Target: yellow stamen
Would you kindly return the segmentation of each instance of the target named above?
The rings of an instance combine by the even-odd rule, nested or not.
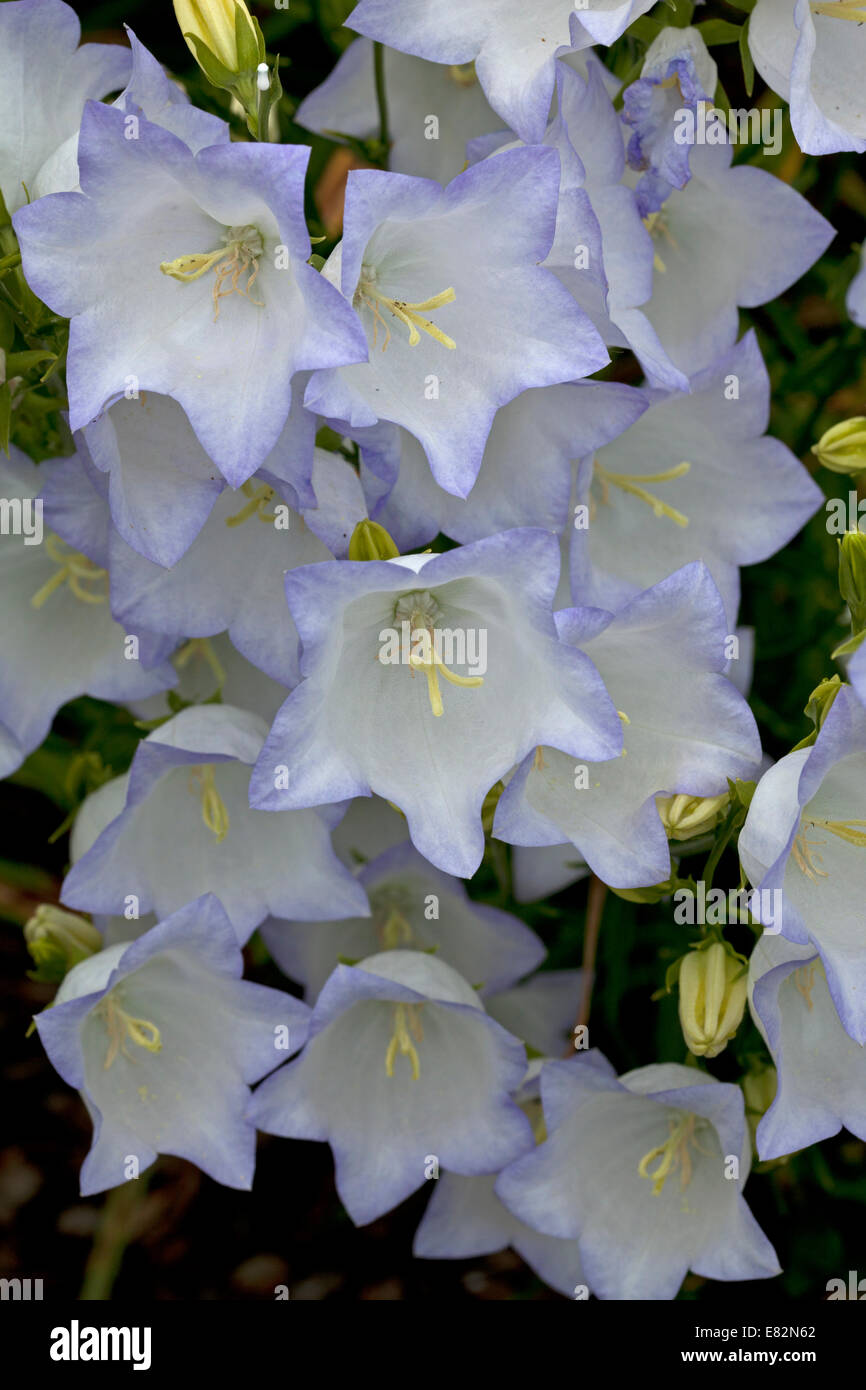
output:
[[[160,272],[180,283],[189,283],[197,280],[213,268],[216,276],[213,289],[214,322],[218,321],[221,299],[237,292],[258,307],[264,307],[264,302],[253,299],[249,293],[259,274],[259,262],[264,250],[261,235],[254,226],[248,226],[227,228],[222,238],[224,245],[216,250],[209,252],[183,254],[173,260],[160,263]],[[242,286],[239,279],[249,271],[246,285]],[[225,281],[230,281],[229,287],[224,289]]]
[[[37,609],[41,608],[52,594],[66,583],[75,597],[84,603],[97,604],[106,602],[108,598],[107,585],[108,571],[97,566],[83,554],[73,551],[57,535],[49,535],[45,541],[45,550],[60,568],[31,598],[31,605]],[[102,585],[102,592],[95,592],[86,585]]]
[[[817,963],[813,961],[810,965],[798,968],[794,974],[794,982],[796,988],[803,998],[810,1013],[814,1007],[811,994],[815,984],[815,974]]]
[[[598,478],[602,491],[601,503],[605,504],[609,501],[608,492],[610,486],[616,487],[630,495],[634,496],[649,506],[656,517],[666,516],[682,528],[689,526],[689,520],[687,516],[660,499],[641,485],[645,483],[656,483],[672,481],[690,472],[691,463],[683,462],[667,470],[651,474],[633,476],[621,473],[610,472],[596,462],[594,466],[594,477]]]
[[[396,949],[402,945],[411,943],[413,936],[412,928],[405,915],[395,908],[390,913],[380,932],[380,937],[385,949]]]
[[[700,1153],[706,1153],[697,1142],[695,1135],[698,1116],[692,1113],[686,1114],[677,1113],[669,1118],[669,1137],[664,1144],[654,1147],[643,1156],[638,1165],[639,1176],[652,1180],[652,1196],[660,1195],[669,1176],[679,1168],[681,1190],[685,1190],[691,1182],[693,1167],[690,1146]],[[650,1165],[658,1159],[658,1163],[654,1170],[650,1171]]]
[[[387,1077],[394,1077],[394,1063],[399,1049],[400,1054],[409,1057],[411,1064],[413,1081],[420,1078],[420,1063],[417,1051],[409,1035],[409,1027],[419,1043],[423,1038],[423,1031],[417,1011],[420,1006],[400,1004],[395,1005],[395,1023],[394,1030],[386,1051],[385,1068]],[[409,1025],[407,1029],[407,1016]]]
[[[220,689],[224,686],[227,678],[225,670],[216,655],[211,642],[209,638],[197,638],[191,639],[175,653],[173,660],[175,667],[180,671],[189,663],[193,656],[203,659],[210,668]]]
[[[432,712],[435,717],[440,717],[444,711],[438,678],[440,674],[450,683],[458,687],[473,688],[483,685],[484,677],[466,677],[458,675],[445,666],[433,649],[431,640],[431,658],[429,662],[420,656],[410,653],[409,662],[411,670],[422,670],[427,677],[428,691]]]
[[[617,714],[621,721],[625,725],[630,725],[630,719],[628,715],[622,711],[617,710]]]
[[[213,834],[217,843],[221,843],[228,832],[230,825],[228,811],[216,786],[213,763],[194,767],[190,777],[190,792],[195,790],[193,783],[197,781],[202,803],[202,817],[205,825]]]
[[[105,997],[98,1009],[105,1017],[109,1041],[104,1068],[109,1070],[119,1053],[132,1059],[126,1048],[127,1039],[131,1040],[135,1045],[155,1054],[162,1050],[161,1032],[155,1024],[147,1020],[133,1017],[120,1007],[113,992]]]
[[[540,745],[536,747],[533,762],[533,766],[534,770],[539,771],[546,769],[547,765],[543,755],[543,747]]]
[[[244,507],[235,515],[226,519],[225,524],[231,528],[237,527],[254,515],[265,524],[269,524],[275,520],[276,514],[265,509],[274,496],[274,489],[266,484],[255,490],[249,480],[243,484],[239,490],[249,499]]]
[[[417,346],[420,341],[420,329],[449,350],[456,349],[456,342],[442,331],[430,320],[422,316],[424,312],[436,309],[454,301],[456,297],[455,289],[451,287],[423,301],[413,302],[398,300],[384,294],[377,288],[374,277],[362,275],[355,297],[357,301],[366,305],[373,312],[374,324],[373,348],[377,346],[379,324],[385,329],[386,336],[382,348],[383,353],[391,341],[391,331],[378,306],[383,306],[408,329],[410,347]]]
[[[810,0],[810,7],[813,13],[830,17],[861,23],[866,22],[866,4],[861,0]]]

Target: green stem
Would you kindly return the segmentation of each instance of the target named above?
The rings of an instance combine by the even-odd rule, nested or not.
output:
[[[715,871],[723,853],[743,819],[743,813],[741,807],[734,807],[729,813],[724,823],[720,834],[706,862],[702,876],[707,892],[711,888]]]
[[[137,1218],[147,1192],[148,1176],[130,1180],[108,1192],[85,1269],[83,1281],[79,1297],[80,1301],[109,1301],[128,1245],[139,1234]]]
[[[384,67],[384,45],[378,42],[374,42],[374,73],[377,104],[379,115],[379,137],[384,153],[384,166],[387,167],[390,145],[389,122]]]

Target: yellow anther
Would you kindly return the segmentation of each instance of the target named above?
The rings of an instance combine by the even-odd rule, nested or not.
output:
[[[231,528],[237,527],[255,514],[264,524],[269,524],[275,520],[275,513],[266,511],[266,507],[274,497],[274,489],[265,483],[256,490],[249,480],[238,489],[249,499],[243,508],[235,515],[226,519],[225,524]]]
[[[405,1005],[401,1003],[395,1006],[395,1021],[394,1030],[386,1051],[385,1068],[387,1077],[394,1077],[394,1063],[398,1052],[410,1059],[412,1071],[412,1079],[417,1080],[420,1076],[420,1063],[417,1051],[409,1034],[409,1027],[417,1041],[423,1041],[423,1031],[417,1010],[419,1006],[413,1005]]]
[[[652,1180],[652,1196],[660,1195],[669,1176],[679,1168],[681,1190],[685,1190],[691,1182],[693,1167],[691,1147],[700,1153],[706,1153],[696,1141],[697,1116],[693,1113],[685,1114],[677,1112],[669,1118],[669,1137],[664,1144],[654,1147],[643,1156],[638,1165],[639,1176]],[[657,1165],[653,1171],[649,1166],[657,1160]]]
[[[810,7],[813,13],[830,17],[861,23],[866,22],[866,4],[861,0],[810,0]]]
[[[128,1039],[141,1048],[155,1054],[161,1052],[162,1044],[160,1030],[155,1024],[147,1020],[133,1017],[121,1008],[115,997],[113,992],[107,995],[97,1009],[105,1018],[109,1040],[104,1069],[109,1070],[119,1053],[134,1060],[127,1051],[126,1044]]]
[[[205,825],[213,834],[217,843],[221,843],[228,832],[230,825],[228,811],[216,786],[213,763],[194,767],[190,777],[190,791],[195,791],[194,782],[198,784],[202,805],[202,817]]]
[[[536,748],[533,761],[533,768],[537,771],[545,770],[547,766],[544,758],[542,745],[538,745]]]
[[[448,74],[451,79],[458,87],[467,88],[474,86],[477,81],[476,69],[474,61],[465,64],[455,65],[449,65],[448,70]]]
[[[628,715],[622,711],[617,710],[617,714],[621,721],[625,725],[630,725],[630,719]]]
[[[105,603],[108,598],[108,571],[97,566],[83,554],[73,551],[57,535],[49,535],[44,542],[46,551],[59,567],[55,574],[31,597],[31,605],[37,609],[41,608],[52,594],[67,583],[73,595],[82,602],[92,604]],[[101,585],[101,592],[87,587],[89,585]]]
[[[422,316],[425,312],[437,309],[455,300],[456,294],[453,286],[423,301],[412,302],[395,299],[384,294],[377,286],[373,273],[364,276],[363,272],[354,298],[369,308],[373,314],[374,324],[373,348],[377,346],[379,324],[383,327],[386,335],[381,351],[386,350],[391,340],[391,329],[381,313],[380,305],[388,309],[391,314],[408,329],[409,345],[415,347],[420,341],[420,329],[449,350],[456,349],[456,342],[442,331],[430,320]]]
[[[666,516],[681,527],[687,527],[690,523],[688,517],[659,498],[642,485],[648,483],[653,484],[672,481],[690,472],[691,464],[683,461],[669,469],[656,473],[636,476],[608,471],[597,462],[594,466],[594,478],[597,478],[601,486],[601,498],[603,505],[609,501],[609,488],[613,486],[637,498],[649,506],[656,517]]]
[[[258,307],[265,307],[263,302],[251,298],[250,291],[259,274],[259,262],[264,250],[261,235],[254,226],[230,227],[222,234],[223,246],[210,252],[184,254],[170,261],[160,263],[160,272],[182,284],[196,281],[213,268],[216,276],[213,289],[214,321],[219,317],[221,299],[237,293],[247,298]],[[249,273],[245,287],[240,284],[241,277]],[[225,281],[230,281],[229,287],[224,289]]]

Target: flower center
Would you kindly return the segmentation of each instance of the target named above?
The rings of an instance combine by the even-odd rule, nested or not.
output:
[[[162,273],[182,283],[189,283],[200,278],[212,268],[216,273],[213,289],[214,323],[218,320],[221,299],[237,293],[247,298],[258,307],[264,307],[264,302],[251,298],[250,291],[259,273],[259,263],[264,251],[263,239],[256,227],[250,225],[239,227],[229,227],[222,234],[220,247],[210,252],[184,254],[171,261],[159,263]],[[241,284],[241,277],[248,275],[245,286]]]
[[[155,1024],[147,1020],[133,1017],[122,1008],[116,999],[117,990],[106,995],[95,1011],[104,1017],[108,1036],[108,1047],[104,1066],[104,1070],[109,1070],[119,1053],[134,1061],[127,1049],[127,1041],[131,1040],[135,1045],[155,1054],[162,1050],[161,1032]]]
[[[95,565],[88,557],[72,549],[56,535],[49,535],[45,541],[45,549],[58,568],[55,574],[31,597],[31,605],[39,610],[52,594],[67,583],[73,595],[82,602],[92,604],[105,603],[108,598],[108,571]]]
[[[420,1017],[420,1005],[408,1005],[400,1003],[395,1006],[395,1017],[394,1030],[386,1051],[385,1066],[386,1075],[391,1079],[394,1075],[394,1065],[398,1052],[410,1059],[413,1081],[420,1078],[420,1063],[417,1050],[410,1036],[410,1030],[416,1041],[421,1042],[423,1038],[423,1030]]]
[[[441,717],[444,711],[439,680],[440,676],[454,686],[465,688],[475,688],[484,684],[484,678],[480,676],[460,676],[447,666],[442,657],[443,639],[446,635],[453,645],[454,633],[449,629],[445,630],[435,627],[435,620],[440,611],[438,603],[428,590],[401,597],[395,606],[395,623],[408,623],[411,645],[408,655],[410,675],[414,677],[416,671],[422,671],[427,679],[429,701],[434,717]]]
[[[667,517],[683,529],[689,525],[689,517],[658,497],[643,485],[649,483],[654,484],[673,481],[690,472],[691,463],[682,462],[666,470],[655,473],[635,476],[609,471],[595,461],[593,475],[593,483],[599,483],[601,505],[608,505],[610,498],[609,487],[615,487],[646,504],[657,518]]]
[[[696,1137],[703,1125],[699,1126],[698,1116],[693,1113],[686,1114],[676,1111],[668,1118],[669,1136],[665,1143],[649,1150],[640,1161],[638,1167],[639,1176],[652,1180],[652,1196],[660,1195],[669,1176],[679,1168],[680,1174],[680,1187],[683,1192],[690,1184],[693,1173],[692,1149],[701,1154],[707,1154],[707,1150],[701,1148]]]
[[[417,346],[420,341],[419,329],[448,349],[456,349],[456,342],[443,332],[430,320],[422,315],[427,311],[434,310],[454,301],[456,297],[455,289],[451,287],[423,301],[413,302],[398,300],[384,294],[378,287],[376,282],[377,276],[375,268],[365,263],[362,267],[360,280],[354,296],[355,307],[362,303],[372,312],[374,324],[373,347],[377,346],[379,324],[385,331],[385,338],[381,351],[385,352],[391,340],[391,330],[381,311],[381,305],[408,330],[410,347]]]
[[[232,528],[240,525],[254,515],[262,522],[269,525],[276,521],[276,513],[266,509],[275,494],[273,487],[263,483],[257,490],[250,479],[238,489],[248,500],[239,512],[233,516],[226,519],[225,525]]]
[[[191,793],[199,792],[202,805],[202,817],[205,825],[213,834],[218,845],[223,841],[230,827],[229,815],[224,802],[216,786],[213,763],[193,767],[189,780],[189,789]]]
[[[664,209],[652,212],[642,219],[655,244],[660,239],[666,240],[673,250],[678,251],[680,249],[669,228]],[[666,273],[667,268],[657,248],[654,246],[654,268],[661,273]]]
[[[792,846],[792,855],[798,868],[811,881],[817,884],[818,878],[826,878],[829,874],[820,866],[824,863],[822,857],[815,847],[826,844],[826,841],[813,838],[807,832],[818,826],[847,843],[860,847],[866,847],[866,831],[859,828],[866,826],[866,820],[832,820],[828,818],[810,816],[802,820],[799,832]]]

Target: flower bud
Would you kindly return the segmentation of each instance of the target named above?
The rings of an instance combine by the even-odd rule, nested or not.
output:
[[[862,631],[866,625],[866,536],[857,531],[846,532],[841,539],[839,551],[839,562],[838,581],[841,594],[850,611],[853,629],[855,633]]]
[[[720,795],[705,798],[682,794],[656,798],[656,804],[662,823],[669,838],[684,840],[712,831],[717,825],[729,802],[728,792]]]
[[[350,539],[348,557],[351,561],[387,560],[399,557],[399,551],[388,532],[378,523],[365,519],[357,524]]]
[[[101,933],[86,919],[54,905],[42,904],[24,926],[24,935],[28,950],[37,968],[32,974],[34,978],[43,981],[57,982],[63,979],[68,971],[85,959],[102,950],[103,942]]]
[[[866,469],[866,416],[857,416],[837,424],[826,431],[816,445],[812,447],[812,452],[823,466],[833,472],[841,474],[856,474]]]
[[[175,14],[187,44],[209,78],[213,80],[206,61],[202,62],[201,47],[228,73],[235,75],[255,68],[265,53],[260,53],[256,25],[243,0],[173,0]]]
[[[753,1148],[756,1152],[756,1131],[760,1121],[775,1099],[778,1081],[776,1070],[771,1065],[756,1071],[751,1071],[744,1076],[741,1084],[744,1095],[746,1119],[749,1127]]]
[[[720,942],[713,942],[710,946],[692,951],[682,959],[679,975],[679,1017],[685,1040],[690,1051],[696,1055],[713,1058],[723,1051],[728,1042],[735,1034],[743,1016],[747,997],[747,966]]]

